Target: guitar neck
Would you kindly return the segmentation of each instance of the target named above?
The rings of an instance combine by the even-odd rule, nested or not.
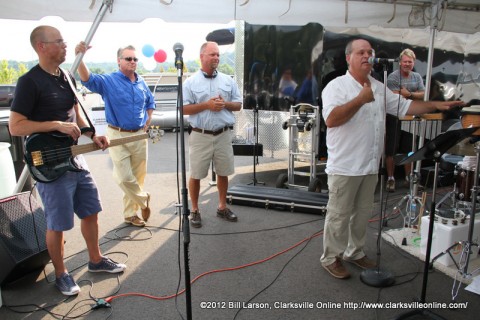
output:
[[[96,151],[102,149],[95,143],[88,143],[90,144],[77,145],[71,146],[71,150],[72,156],[74,156],[90,152]],[[146,132],[141,134],[129,136],[129,137],[114,139],[110,141],[110,143],[109,147],[112,147],[120,145],[127,143],[136,141],[148,138],[148,132],[147,134]]]

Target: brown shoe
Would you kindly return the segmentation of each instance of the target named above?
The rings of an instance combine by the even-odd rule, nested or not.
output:
[[[217,216],[222,218],[228,221],[235,222],[238,220],[237,216],[227,207],[223,210],[217,209]]]
[[[124,221],[126,224],[130,224],[134,226],[140,227],[144,227],[145,225],[145,221],[140,218],[139,217],[135,215],[136,216],[129,217],[124,219]]]
[[[346,279],[350,277],[350,274],[347,270],[343,265],[340,259],[337,257],[335,261],[331,264],[326,266],[322,265],[322,267],[326,269],[333,277],[340,279]]]
[[[142,219],[143,217],[144,222],[147,222],[150,216],[151,212],[149,205],[150,198],[150,194],[147,193],[147,195],[146,208],[141,209]]]
[[[386,191],[389,192],[395,192],[395,180],[391,179],[389,179],[386,184]]]
[[[192,227],[198,228],[202,226],[201,217],[200,212],[198,210],[191,212],[191,214],[190,223]]]
[[[367,256],[365,256],[361,258],[356,260],[351,260],[343,259],[346,261],[354,264],[361,268],[366,269],[372,269],[376,267],[377,266],[375,261],[368,259]]]

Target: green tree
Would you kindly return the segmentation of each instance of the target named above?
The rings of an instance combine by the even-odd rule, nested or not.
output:
[[[11,84],[15,82],[18,77],[17,72],[13,67],[9,67],[9,63],[5,60],[1,60],[3,61],[0,61],[0,84]]]
[[[89,70],[93,73],[98,74],[105,74],[105,72],[102,68],[98,67],[93,67]]]
[[[218,68],[218,72],[219,71],[228,75],[234,75],[234,68],[231,66],[225,63],[221,63],[223,64],[219,64]]]
[[[18,79],[18,78],[28,72],[29,69],[27,67],[24,63],[19,63],[18,65],[17,74],[17,78],[15,79],[15,83]]]

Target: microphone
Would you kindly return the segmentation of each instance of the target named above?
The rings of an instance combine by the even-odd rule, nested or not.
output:
[[[182,55],[184,48],[184,46],[180,43],[175,43],[173,47],[173,49],[175,53],[175,64],[177,69],[183,69],[183,60]]]
[[[396,59],[381,58],[369,57],[368,59],[368,63],[371,64],[375,64],[379,63],[382,64],[391,63],[397,61]]]

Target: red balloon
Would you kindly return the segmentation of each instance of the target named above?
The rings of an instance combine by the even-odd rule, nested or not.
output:
[[[161,49],[159,49],[154,53],[154,57],[155,61],[159,62],[160,63],[164,63],[162,62],[166,61],[167,55],[165,51]]]

